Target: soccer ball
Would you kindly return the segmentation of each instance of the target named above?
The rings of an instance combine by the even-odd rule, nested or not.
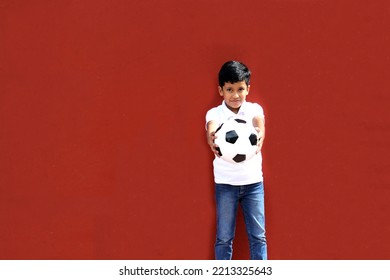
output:
[[[222,159],[232,163],[240,163],[251,158],[256,154],[257,146],[257,132],[253,126],[249,124],[244,120],[240,119],[231,119],[226,122],[220,125],[215,134],[218,137],[215,139],[215,143],[218,147],[217,148],[218,153]]]

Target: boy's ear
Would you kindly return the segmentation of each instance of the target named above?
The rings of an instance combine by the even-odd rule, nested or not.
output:
[[[250,84],[249,86],[248,84],[247,89],[248,94],[249,94],[250,88]]]
[[[218,86],[218,91],[221,97],[222,95],[223,97],[223,90],[221,86]]]

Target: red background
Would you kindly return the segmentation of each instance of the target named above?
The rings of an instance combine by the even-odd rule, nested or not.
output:
[[[388,1],[328,0],[212,1],[208,0],[124,1],[91,0],[85,1],[3,1],[0,6],[0,259],[212,259],[215,227],[211,154],[205,140],[204,119],[206,111],[222,102],[217,92],[217,73],[223,62],[232,59],[244,61],[253,71],[252,90],[247,100],[262,104],[266,114],[267,137],[263,148],[266,195],[266,213],[270,259],[390,259],[390,253],[389,99],[390,81],[390,5]],[[234,258],[248,259],[247,241],[241,216],[238,224]]]

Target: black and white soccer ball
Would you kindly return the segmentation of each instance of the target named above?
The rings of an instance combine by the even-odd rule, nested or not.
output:
[[[221,158],[229,162],[234,163],[241,163],[252,158],[256,154],[257,146],[257,132],[251,123],[247,123],[245,120],[239,119],[231,119],[220,125],[215,134],[218,137],[215,139],[215,143],[218,147],[217,146],[217,150]]]

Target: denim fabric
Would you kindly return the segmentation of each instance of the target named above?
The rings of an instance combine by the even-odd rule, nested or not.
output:
[[[215,258],[218,260],[231,260],[233,251],[233,240],[235,235],[236,219],[238,204],[240,204],[243,212],[249,242],[250,254],[250,259],[263,260],[267,259],[267,247],[265,235],[264,195],[264,191],[263,182],[241,186],[235,186],[224,184],[215,184],[217,230],[215,246]]]

